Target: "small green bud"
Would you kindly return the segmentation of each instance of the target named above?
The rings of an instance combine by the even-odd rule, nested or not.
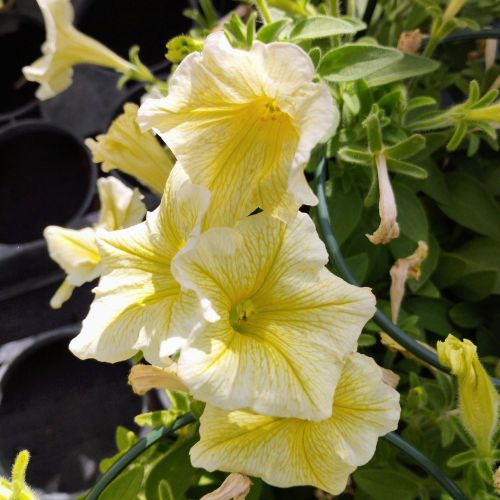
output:
[[[204,44],[203,40],[184,35],[180,35],[170,40],[166,45],[168,50],[166,54],[166,58],[173,63],[178,63],[182,61],[186,56],[193,52],[201,52]]]
[[[420,409],[426,406],[428,400],[428,396],[426,391],[423,386],[419,386],[411,389],[408,394],[408,406],[413,409]]]

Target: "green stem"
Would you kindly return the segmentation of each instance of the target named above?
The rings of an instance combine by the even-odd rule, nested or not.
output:
[[[332,261],[342,278],[351,284],[359,286],[343,257],[332,229],[325,192],[326,170],[326,162],[324,156],[318,163],[315,174],[316,192],[319,201],[317,209],[320,230],[329,255]],[[440,364],[437,355],[433,352],[420,344],[396,325],[378,308],[373,319],[378,326],[392,338],[411,353],[432,366],[446,373],[451,372],[448,368]],[[500,380],[492,377],[492,383],[498,388],[500,388]]]
[[[330,11],[330,15],[333,17],[339,17],[340,13],[339,2],[339,0],[329,0]],[[335,35],[331,37],[330,38],[330,39],[332,47],[338,47],[340,44],[340,39],[339,35]]]
[[[256,4],[259,11],[263,20],[264,20],[265,24],[269,24],[273,21],[272,20],[266,0],[256,0]]]
[[[163,438],[171,434],[181,428],[192,423],[196,420],[191,414],[187,414],[176,420],[173,425],[167,428],[163,427],[154,430],[147,434],[147,436],[139,441],[133,446],[112,465],[89,492],[85,500],[97,500],[105,488],[128,466],[143,452]]]
[[[456,484],[456,483],[447,477],[439,467],[419,451],[407,442],[397,434],[392,432],[384,436],[383,439],[390,443],[416,461],[421,468],[434,477],[434,478],[454,500],[467,500],[467,498]]]

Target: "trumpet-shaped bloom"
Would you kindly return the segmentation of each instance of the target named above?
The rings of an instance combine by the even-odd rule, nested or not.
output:
[[[498,395],[486,371],[482,365],[477,354],[477,348],[472,342],[466,339],[462,341],[449,334],[445,341],[437,343],[437,350],[440,362],[451,369],[452,373],[457,377],[458,381],[460,408],[462,421],[476,442],[480,452],[487,457],[491,451],[491,439],[496,428],[498,419]]]
[[[171,260],[184,246],[187,240],[199,230],[201,219],[208,206],[210,194],[204,188],[191,184],[180,164],[176,164],[168,180],[160,207],[152,213],[148,213],[145,222],[124,230],[111,232],[98,231],[97,240],[105,271],[95,292],[96,296],[80,333],[70,344],[70,350],[81,359],[94,358],[100,361],[115,362],[128,359],[141,349],[146,359],[152,364],[163,365],[171,363],[168,356],[177,350],[182,340],[182,333],[191,330],[186,324],[196,319],[194,314],[187,317],[186,312],[190,300],[195,301],[194,294],[181,294],[181,289],[171,273]]]
[[[60,308],[64,302],[70,298],[74,288],[98,278],[102,272],[100,255],[95,241],[97,228],[102,228],[111,231],[136,224],[142,220],[146,212],[146,208],[141,201],[142,197],[138,190],[129,188],[113,177],[99,179],[97,183],[101,207],[98,221],[95,226],[76,230],[57,226],[49,226],[44,229],[44,236],[47,242],[50,257],[65,271],[67,277],[51,299],[51,307]]]
[[[190,450],[192,464],[210,471],[217,470],[236,472],[263,478],[267,483],[280,487],[303,485],[313,485],[336,495],[344,490],[349,475],[355,468],[368,462],[375,452],[377,438],[397,428],[400,413],[398,392],[383,383],[381,370],[372,359],[357,353],[347,356],[334,396],[332,416],[320,422],[313,422],[292,418],[275,418],[240,410],[229,412],[207,404],[200,421],[200,441]]]
[[[102,163],[101,168],[107,172],[113,169],[117,169],[135,178],[158,194],[162,194],[168,177],[173,166],[173,162],[169,155],[158,142],[151,131],[142,133],[136,121],[137,117],[138,105],[131,103],[126,103],[124,107],[124,113],[114,120],[106,134],[98,135],[95,140],[90,138],[85,141],[92,153],[94,162]]]
[[[232,48],[222,31],[207,37],[202,53],[192,53],[181,62],[170,81],[168,97],[146,100],[139,110],[138,119],[142,129],[153,128],[165,141],[177,158],[185,167],[187,173],[193,182],[207,187],[212,193],[212,205],[216,207],[222,225],[229,225],[259,207],[285,220],[291,220],[300,204],[315,204],[317,200],[305,180],[303,166],[308,160],[312,149],[337,123],[337,111],[327,88],[322,83],[313,83],[314,67],[308,55],[296,45],[287,43],[273,43],[266,45],[256,41],[249,51]]]
[[[276,416],[296,416],[300,418],[319,420],[330,416],[333,393],[340,374],[345,355],[356,348],[357,339],[364,325],[374,312],[374,298],[369,289],[351,286],[329,272],[324,266],[327,261],[326,251],[309,216],[299,213],[290,225],[263,213],[241,220],[234,228],[212,228],[201,235],[196,245],[175,259],[171,269],[181,285],[196,292],[201,304],[206,321],[188,341],[179,358],[179,375],[196,398],[226,409],[249,408],[256,412]]]
[[[43,14],[47,37],[42,47],[43,56],[30,65],[23,68],[23,74],[27,80],[37,82],[41,85],[35,94],[41,101],[53,97],[70,86],[72,82],[73,66],[82,63],[87,63],[109,67],[121,72],[129,72],[135,67],[97,41],[75,29],[72,25],[74,14],[70,0],[36,0]]]

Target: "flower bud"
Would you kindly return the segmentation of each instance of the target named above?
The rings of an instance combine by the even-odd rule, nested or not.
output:
[[[173,63],[178,63],[182,61],[186,56],[193,52],[200,52],[203,48],[203,40],[199,40],[189,36],[184,35],[180,35],[170,40],[166,45],[168,50],[166,56],[167,59]]]
[[[461,341],[452,335],[448,335],[446,341],[437,343],[437,350],[439,359],[442,364],[449,367],[458,380],[459,400],[461,419],[464,425],[475,441],[480,454],[486,457],[490,454],[491,439],[497,425],[498,411],[498,395],[486,371],[482,365],[477,354],[477,348],[472,342],[466,339]]]

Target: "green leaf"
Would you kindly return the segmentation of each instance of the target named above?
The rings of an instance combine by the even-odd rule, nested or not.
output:
[[[155,428],[162,426],[168,427],[172,425],[179,416],[181,414],[176,410],[159,410],[157,411],[149,412],[137,415],[134,419],[135,423],[141,427],[148,426]]]
[[[311,59],[313,63],[314,67],[317,67],[321,58],[321,49],[318,47],[314,47],[309,50],[308,54]]]
[[[460,302],[452,307],[449,312],[450,319],[457,325],[464,328],[475,328],[479,326],[482,322],[482,317],[480,312],[478,308],[473,304],[466,302]]]
[[[372,335],[368,334],[361,334],[358,339],[358,347],[369,347],[375,345],[377,342],[376,338]]]
[[[118,499],[123,500],[137,500],[139,492],[140,491],[144,475],[144,468],[141,466],[132,466],[124,471],[105,488],[98,498],[101,500],[114,500]]]
[[[339,158],[346,162],[364,166],[369,166],[370,168],[373,164],[372,154],[365,151],[346,147],[342,147],[338,152]]]
[[[284,18],[264,26],[258,31],[256,39],[264,43],[269,43],[277,40],[279,36],[286,26],[290,24],[291,20],[287,18]]]
[[[353,475],[355,482],[359,488],[373,499],[383,499],[394,498],[398,500],[413,500],[417,495],[419,491],[419,482],[418,477],[398,471],[370,468],[365,468],[357,471]]]
[[[450,203],[450,196],[444,175],[433,160],[429,159],[423,165],[426,170],[428,175],[421,187],[422,191],[431,198],[441,204],[446,204]]]
[[[364,44],[346,44],[341,47],[333,49],[326,54],[320,63],[318,70],[319,75],[329,81],[336,82],[350,81],[364,78],[378,70],[386,67],[397,60],[402,58],[402,53],[395,49]]]
[[[158,461],[154,465],[146,480],[145,490],[146,498],[157,498],[160,485],[165,480],[167,484],[162,486],[162,491],[166,493],[168,491],[172,499],[181,500],[185,498],[185,494],[191,485],[193,485],[201,473],[201,469],[195,469],[191,464],[189,456],[189,451],[198,438],[192,438],[184,442],[173,447]]]
[[[299,21],[293,28],[290,33],[289,37],[291,41],[297,41],[317,39],[346,34],[353,34],[360,30],[351,23],[338,18],[327,16],[311,16]]]
[[[412,191],[405,185],[397,182],[393,182],[393,187],[398,209],[398,222],[400,227],[401,233],[414,242],[422,241],[428,241],[428,223],[426,213],[420,200],[413,191]]]
[[[440,66],[439,62],[420,56],[409,54],[403,54],[405,55],[387,66],[369,74],[366,79],[366,83],[371,87],[379,86],[430,73],[434,71]]]
[[[385,152],[388,157],[399,160],[403,160],[414,157],[418,152],[425,148],[426,144],[426,141],[423,135],[415,134],[400,142],[393,146],[385,148]]]
[[[345,260],[352,273],[356,279],[359,283],[363,283],[365,281],[370,263],[370,259],[366,253],[354,255],[345,258]]]
[[[357,186],[353,185],[347,190],[343,188],[339,179],[335,179],[331,186],[331,193],[328,197],[328,205],[331,218],[332,228],[340,246],[351,235],[361,219],[363,205],[363,201],[361,195]]]
[[[483,184],[473,177],[464,173],[454,172],[446,176],[447,185],[450,196],[450,202],[447,204],[440,204],[441,210],[451,219],[465,227],[483,235],[491,237],[495,240],[500,241],[500,211],[498,207]]]
[[[452,468],[461,467],[477,459],[477,455],[475,450],[468,450],[466,451],[455,455],[448,460],[447,465]]]
[[[448,319],[448,315],[449,305],[442,300],[431,299],[423,297],[408,297],[404,303],[404,309],[419,317],[419,325],[424,329],[443,337],[445,337],[454,330],[454,329]]]
[[[393,159],[395,158],[386,158],[387,164],[390,171],[403,175],[411,177],[418,179],[426,179],[428,175],[427,171],[424,168],[409,162]]]
[[[464,300],[479,301],[484,299],[492,293],[498,280],[498,273],[494,270],[484,270],[468,274],[459,279],[452,287],[454,293]]]

